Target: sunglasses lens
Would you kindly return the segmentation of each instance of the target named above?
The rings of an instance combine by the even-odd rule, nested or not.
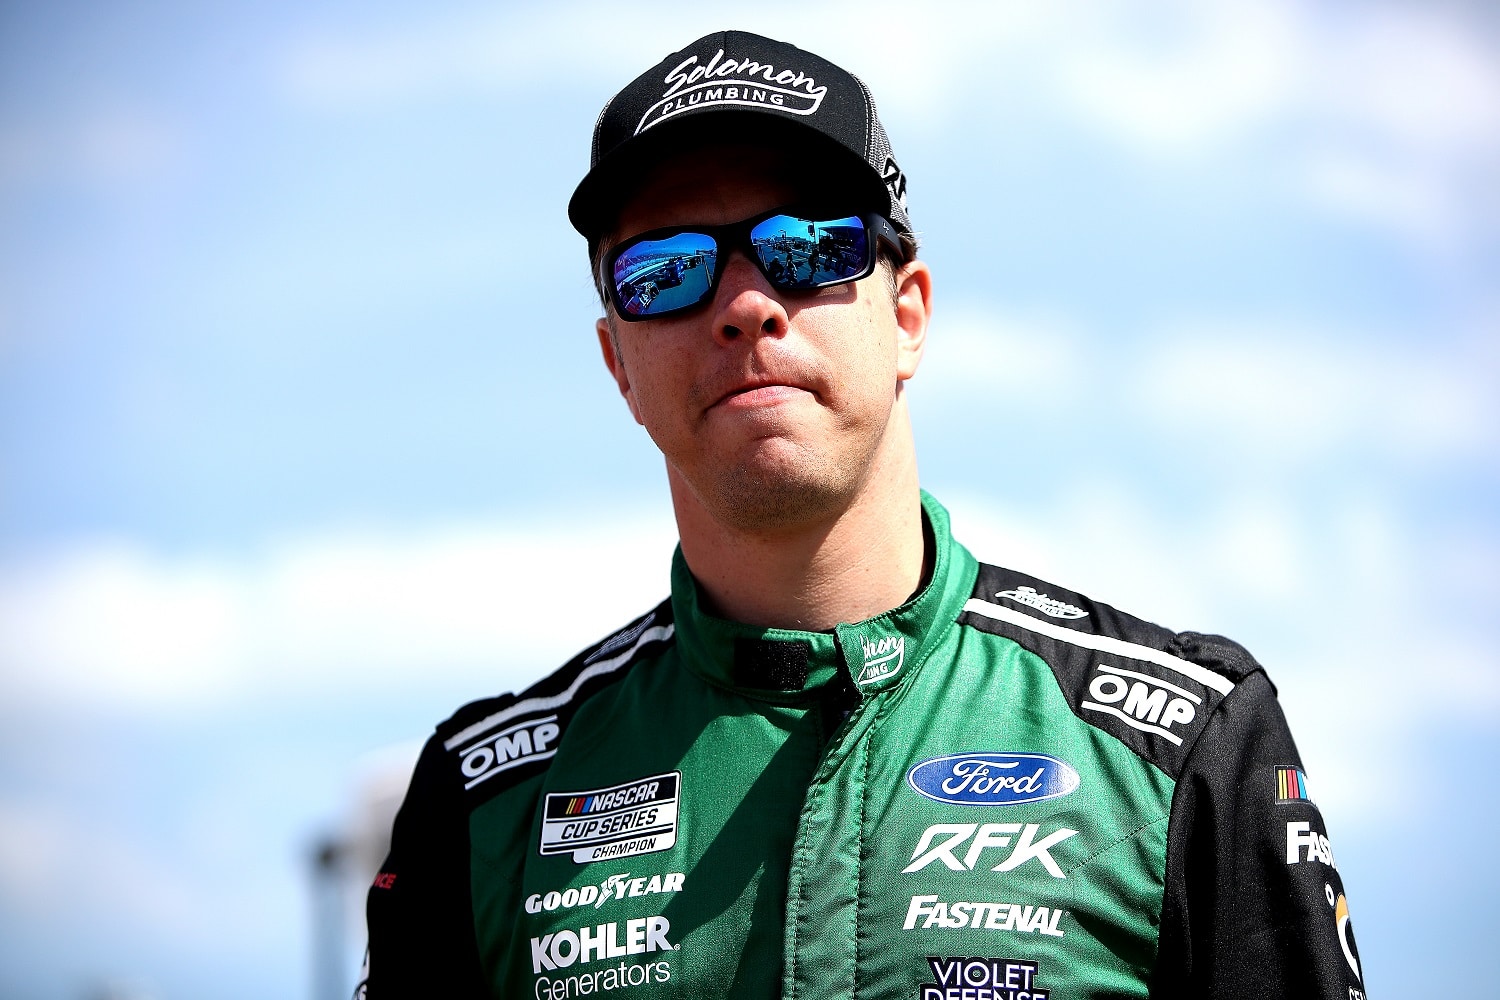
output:
[[[701,233],[683,232],[662,239],[642,241],[628,246],[614,262],[612,275],[618,304],[622,311],[633,316],[648,317],[675,311],[695,305],[705,298],[712,284],[717,262],[717,245],[713,237]]]
[[[776,215],[752,227],[750,236],[761,265],[774,285],[784,289],[809,289],[845,282],[864,274],[870,265],[870,246],[865,222],[857,216],[848,216],[827,220],[815,220],[787,215]]]

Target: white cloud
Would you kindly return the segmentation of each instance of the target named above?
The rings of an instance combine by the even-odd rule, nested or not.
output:
[[[1381,454],[1448,461],[1492,456],[1500,427],[1500,374],[1491,351],[1483,343],[1461,342],[1444,352],[1378,345],[1373,337],[1333,336],[1321,331],[1198,323],[1188,330],[1166,336],[1142,361],[1137,379],[1143,411],[1173,436],[1228,436],[1250,451],[1271,451],[1294,460],[1318,457],[1352,445]]]
[[[976,391],[1034,401],[1040,399],[1058,403],[1076,398],[1092,371],[1078,337],[1064,321],[1048,317],[1015,317],[977,303],[946,307],[930,338],[913,391],[939,402],[944,398],[963,398]]]
[[[1313,111],[1305,161],[1304,187],[1318,202],[1410,235],[1429,247],[1445,251],[1495,229],[1500,217],[1500,63],[1500,50],[1494,33],[1452,18],[1443,11],[1412,5],[1379,5],[1338,25],[1338,44],[1320,49],[1309,99]]]
[[[75,899],[86,898],[106,904],[117,916],[123,912],[168,932],[191,934],[206,912],[183,876],[168,860],[124,841],[106,828],[74,821],[58,809],[7,797],[0,800],[0,896],[36,917],[50,919],[73,911]]]
[[[622,515],[605,521],[548,519],[527,530],[500,524],[472,524],[397,536],[364,531],[288,542],[253,560],[178,559],[119,544],[88,546],[0,569],[0,680],[10,697],[168,710],[223,699],[244,691],[303,693],[355,682],[365,686],[399,685],[434,672],[480,673],[494,684],[523,684],[664,597],[675,531],[665,511],[660,516]]]
[[[24,567],[9,567],[0,578],[0,674],[13,696],[55,689],[110,700],[183,702],[214,694],[235,681],[245,664],[237,645],[244,631],[244,584],[223,568],[195,561],[161,565],[136,548],[113,544],[71,552]]]
[[[1173,442],[1188,441],[1294,468],[1338,453],[1404,464],[1448,464],[1491,460],[1500,447],[1500,356],[1488,335],[1432,330],[1423,335],[1327,329],[1293,322],[1205,319],[1175,324],[1146,341],[1122,361],[1119,352],[1100,348],[1109,341],[1062,318],[1011,313],[995,303],[969,302],[945,309],[934,327],[913,391],[923,409],[954,400],[969,408],[979,392],[995,399],[1047,404],[1052,411],[1072,406],[1081,420],[1134,421],[1141,435]]]
[[[585,78],[612,70],[607,34],[580,28],[596,22],[585,8],[552,6],[486,8],[343,35],[320,34],[297,39],[283,52],[275,70],[282,91],[294,100],[325,107],[363,106],[369,103],[461,93],[487,93],[506,88],[546,90],[558,86],[561,77]],[[634,20],[614,17],[610,20],[628,33]]]
[[[1057,62],[1060,89],[1078,111],[1142,152],[1170,156],[1199,155],[1284,111],[1299,89],[1311,33],[1302,9],[1292,4],[1263,1],[1204,4],[1185,2],[1096,7],[1078,20],[1092,26],[1060,40]]]
[[[1492,33],[1456,12],[1387,4],[1341,7],[1288,0],[1228,0],[1214,4],[1153,0],[1120,5],[1081,1],[1046,5],[953,3],[931,6],[910,30],[891,32],[887,26],[906,10],[899,5],[848,4],[769,6],[737,14],[736,23],[801,44],[855,66],[870,80],[889,118],[910,119],[911,129],[969,128],[1037,106],[1098,131],[1131,151],[1157,159],[1194,161],[1260,141],[1255,156],[1285,156],[1285,165],[1269,167],[1324,206],[1392,227],[1430,243],[1461,239],[1477,220],[1487,229],[1500,221],[1493,181],[1500,158],[1500,46]],[[643,19],[620,19],[612,8],[590,3],[471,13],[343,37],[302,38],[289,48],[278,70],[284,90],[298,100],[335,107],[459,92],[517,91],[541,95],[578,84],[611,91],[653,58],[723,24],[716,9],[680,11],[669,36]]]
[[[897,136],[912,132],[963,143],[956,131],[1006,127],[1025,115],[1058,125],[1080,126],[1157,165],[1214,163],[1318,204],[1445,250],[1500,226],[1500,38],[1478,18],[1455,8],[1429,9],[1407,4],[1334,5],[1290,0],[1145,0],[1124,4],[1075,0],[1050,4],[936,3],[915,20],[901,4],[766,5],[734,13],[735,24],[795,42],[858,69],[869,80]],[[469,13],[341,37],[302,38],[289,49],[277,70],[284,92],[308,104],[339,107],[466,92],[518,94],[531,101],[574,87],[607,94],[675,45],[723,26],[724,14],[714,7],[678,11],[668,32],[647,18],[622,18],[606,4],[584,3]]]
[[[1469,611],[1500,601],[1495,572],[1459,603],[1443,575],[1457,549],[1481,550],[1480,562],[1496,557],[1496,539],[1416,526],[1367,496],[1338,499],[1323,511],[1290,508],[1271,497],[1233,497],[1187,518],[1157,510],[1126,489],[1082,482],[1062,508],[1026,509],[961,495],[946,496],[957,536],[982,558],[1022,569],[1172,628],[1224,633],[1246,645],[1268,669],[1326,809],[1336,819],[1364,822],[1397,806],[1389,787],[1419,780],[1423,761],[1390,754],[1391,747],[1419,746],[1430,730],[1468,720],[1489,724],[1500,715],[1500,659],[1494,652],[1494,623]]]

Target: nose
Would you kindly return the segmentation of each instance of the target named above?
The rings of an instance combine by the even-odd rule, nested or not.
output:
[[[763,273],[741,251],[733,251],[726,260],[713,306],[713,335],[720,344],[727,344],[748,335],[784,336],[789,328],[789,318],[785,308]]]

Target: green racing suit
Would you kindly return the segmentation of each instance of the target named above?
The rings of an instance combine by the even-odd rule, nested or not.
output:
[[[1026,575],[982,564],[950,537],[946,510],[923,493],[924,528],[933,563],[929,581],[899,609],[822,633],[748,627],[708,615],[679,550],[669,600],[523,692],[472,703],[438,727],[422,754],[393,830],[391,853],[368,895],[369,949],[361,991],[371,1000],[414,997],[643,1000],[656,997],[917,998],[924,1000],[1054,1000],[1111,997],[1308,997],[1362,1000],[1364,986],[1340,876],[1271,682],[1245,650],[1217,636],[1169,631]]]

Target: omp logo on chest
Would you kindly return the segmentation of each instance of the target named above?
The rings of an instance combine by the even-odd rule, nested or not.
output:
[[[1190,691],[1150,675],[1099,663],[1088,687],[1089,700],[1081,701],[1081,709],[1114,716],[1133,728],[1161,737],[1178,746],[1182,745],[1184,739],[1172,727],[1186,727],[1195,721],[1202,699]]]
[[[576,792],[547,793],[539,846],[541,855],[572,854],[575,864],[667,850],[675,845],[681,773],[674,771],[600,789]]]
[[[464,788],[468,789],[502,772],[525,763],[547,759],[555,755],[557,739],[561,731],[555,714],[518,722],[473,744],[462,750],[460,768],[466,780]]]

